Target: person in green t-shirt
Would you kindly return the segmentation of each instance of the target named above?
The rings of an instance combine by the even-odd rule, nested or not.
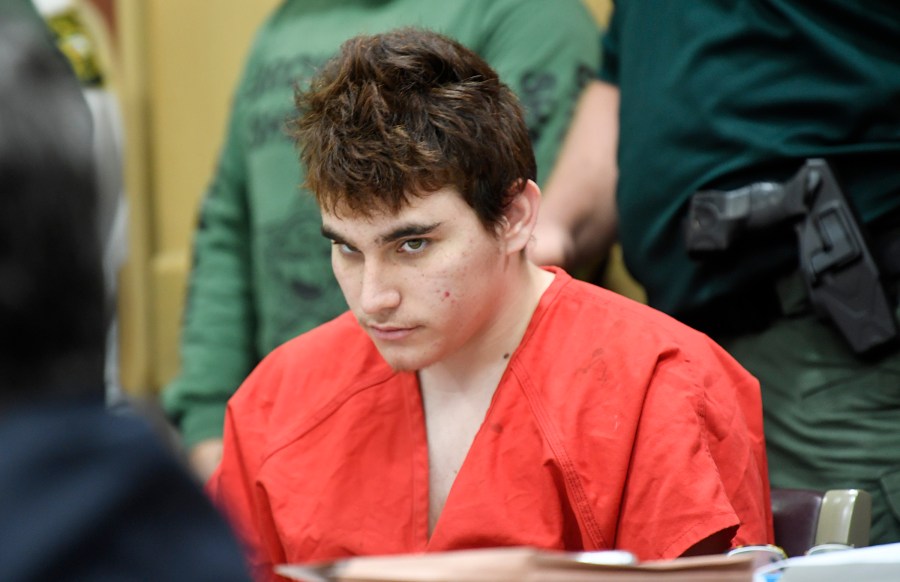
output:
[[[699,190],[734,191],[758,182],[781,183],[795,175],[809,158],[823,158],[830,165],[865,230],[882,279],[860,284],[862,293],[882,293],[888,301],[880,324],[890,330],[900,264],[900,6],[884,1],[861,5],[850,0],[733,2],[654,3],[637,1],[617,4],[603,46],[603,64],[598,77],[586,89],[559,161],[545,189],[547,200],[531,257],[537,262],[560,264],[571,270],[590,257],[602,256],[618,237],[628,269],[646,290],[649,304],[713,336],[762,382],[771,485],[818,489],[855,487],[866,489],[873,497],[872,543],[900,541],[900,353],[896,337],[860,356],[832,320],[816,314],[803,284],[795,225],[800,217],[773,221],[764,228],[749,227],[728,250],[697,260],[688,254],[685,229],[692,195]],[[822,253],[841,242],[815,223],[823,239]]]
[[[223,518],[143,416],[122,407],[113,412],[106,406],[104,386],[107,299],[97,206],[104,193],[96,172],[95,150],[90,146],[96,126],[82,86],[31,0],[0,1],[0,444],[0,580],[137,580],[249,582],[250,578],[239,545]]]
[[[235,96],[228,132],[213,181],[204,199],[194,242],[194,257],[182,330],[180,374],[163,390],[163,403],[169,416],[179,428],[197,471],[205,478],[220,459],[224,412],[227,400],[262,357],[283,342],[334,317],[348,309],[331,272],[330,245],[321,237],[319,212],[311,196],[298,187],[303,181],[295,150],[284,129],[284,121],[292,111],[294,83],[301,85],[351,36],[415,24],[452,36],[484,57],[517,94],[525,110],[541,181],[552,166],[579,94],[599,64],[600,33],[592,16],[579,0],[447,0],[439,3],[416,0],[285,0],[258,32]]]

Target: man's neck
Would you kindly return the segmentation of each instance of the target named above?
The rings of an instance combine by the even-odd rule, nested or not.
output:
[[[488,411],[495,392],[515,349],[519,346],[543,294],[553,279],[553,275],[523,262],[522,276],[510,282],[506,290],[509,301],[504,302],[501,312],[474,342],[450,358],[442,361],[418,372],[426,422],[429,456],[429,534],[433,533],[452,486],[476,435]]]

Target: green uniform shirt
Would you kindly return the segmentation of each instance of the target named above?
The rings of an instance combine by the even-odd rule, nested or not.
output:
[[[717,2],[618,2],[605,40],[601,78],[619,86],[621,92],[618,203],[620,237],[627,268],[646,289],[650,305],[680,317],[714,299],[760,281],[769,283],[797,266],[796,238],[790,225],[746,236],[731,253],[702,263],[690,260],[685,249],[684,224],[689,198],[697,189],[732,189],[757,181],[784,180],[797,171],[805,157],[827,157],[865,221],[872,221],[900,207],[900,6],[890,1],[820,0],[815,2],[726,0]]]
[[[628,267],[645,287],[651,304],[693,324],[698,318],[709,324],[733,317],[746,323],[753,320],[765,288],[772,292],[775,278],[797,267],[796,237],[790,224],[746,235],[739,245],[719,258],[696,263],[687,256],[683,229],[689,197],[699,189],[732,189],[759,181],[783,180],[794,174],[806,157],[827,157],[860,214],[874,233],[900,221],[900,7],[891,1],[817,0],[621,1],[617,3],[604,46],[602,77],[618,85],[621,92],[618,204],[621,242]],[[875,360],[857,358],[835,330],[812,313],[802,290],[790,306],[783,286],[781,298],[792,316],[778,318],[762,331],[721,336],[725,348],[760,380],[770,480],[773,486],[810,489],[861,488],[872,495],[871,543],[900,541],[900,352]],[[728,298],[741,292],[741,302]]]
[[[338,315],[347,308],[330,268],[330,244],[320,235],[320,213],[311,195],[300,188],[303,178],[296,150],[285,132],[284,121],[293,114],[293,84],[305,84],[318,66],[335,54],[342,41],[359,33],[374,33],[405,25],[421,25],[452,36],[484,57],[521,99],[535,148],[540,180],[548,176],[581,88],[599,66],[599,32],[591,15],[579,0],[344,0],[291,0],[284,2],[259,31],[235,97],[227,138],[211,187],[204,200],[195,240],[194,261],[182,333],[181,374],[165,389],[163,401],[169,415],[180,425],[186,444],[221,435],[226,401],[263,355],[281,343]],[[335,354],[336,367],[342,355]]]

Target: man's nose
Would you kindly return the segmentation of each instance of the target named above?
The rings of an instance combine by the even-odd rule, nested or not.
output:
[[[384,266],[375,261],[365,264],[360,299],[360,308],[368,315],[373,315],[383,311],[393,309],[399,306],[401,295],[395,279]]]

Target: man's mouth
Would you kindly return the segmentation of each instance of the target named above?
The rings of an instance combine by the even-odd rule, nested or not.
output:
[[[398,341],[406,338],[415,331],[418,327],[407,327],[387,325],[373,325],[369,324],[367,327],[371,336],[375,339],[386,341]]]

